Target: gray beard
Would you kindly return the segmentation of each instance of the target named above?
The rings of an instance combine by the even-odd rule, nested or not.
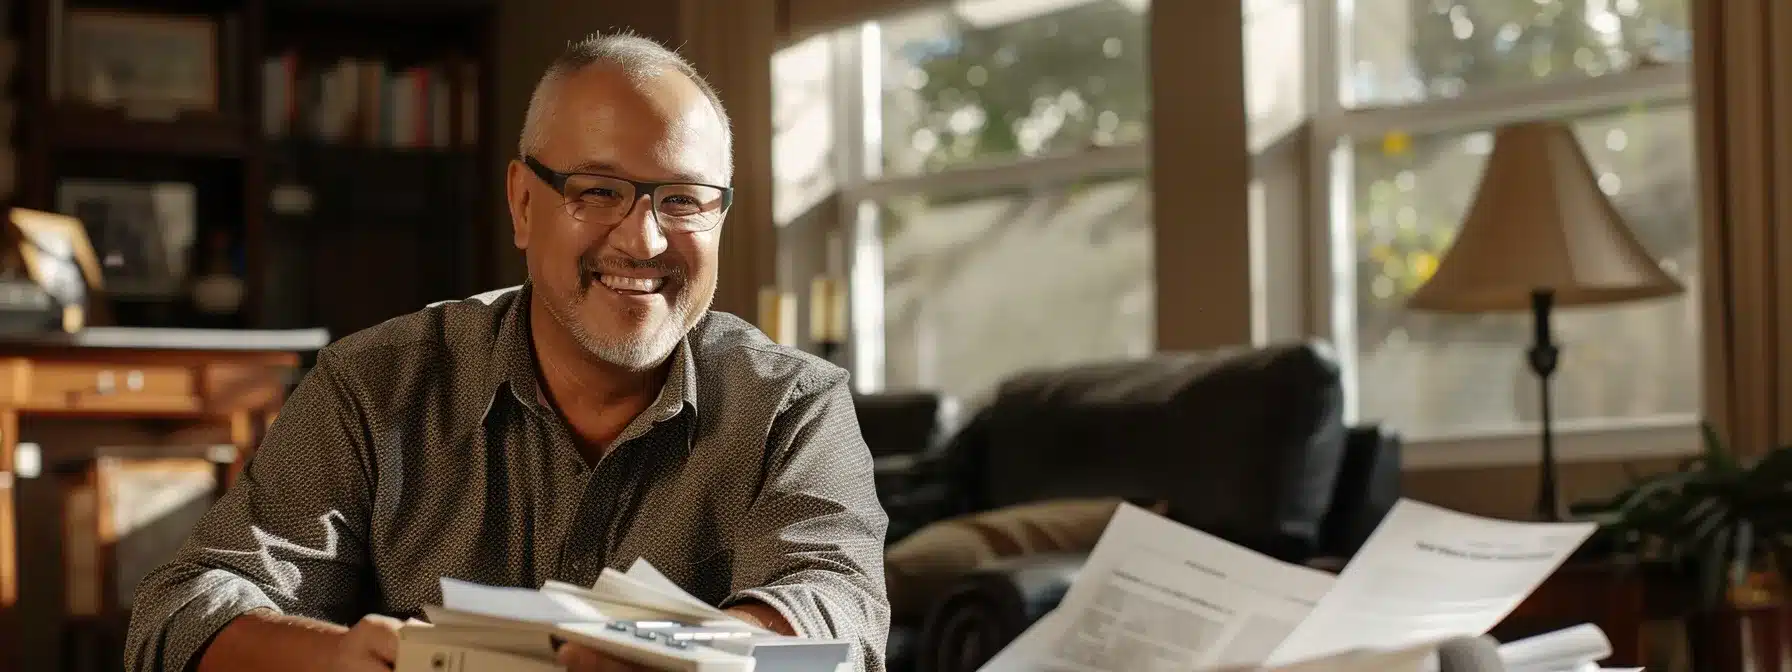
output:
[[[605,337],[588,332],[574,316],[585,296],[581,293],[570,299],[567,306],[554,306],[551,301],[546,303],[554,319],[566,328],[583,349],[604,362],[632,371],[644,371],[663,364],[694,324],[684,296],[670,303],[671,310],[667,320],[654,332],[629,336]],[[586,291],[597,291],[602,288],[589,287]],[[694,314],[701,315],[704,310],[698,310]]]

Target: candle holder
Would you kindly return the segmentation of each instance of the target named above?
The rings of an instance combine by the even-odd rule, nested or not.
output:
[[[822,275],[812,279],[810,291],[810,311],[809,315],[810,341],[814,343],[820,356],[836,364],[840,363],[837,359],[844,350],[848,328],[847,294],[845,282],[827,275]]]
[[[832,340],[819,342],[816,345],[818,355],[831,363],[840,365],[839,356],[844,350],[844,344]]]

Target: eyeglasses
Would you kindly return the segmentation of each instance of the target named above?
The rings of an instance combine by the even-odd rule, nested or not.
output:
[[[605,226],[618,224],[631,214],[643,193],[650,195],[651,213],[662,230],[669,233],[690,233],[706,231],[720,224],[732,202],[733,188],[685,182],[646,182],[599,174],[558,172],[546,167],[532,156],[523,156],[522,162],[543,181],[562,195],[566,212],[578,221]]]

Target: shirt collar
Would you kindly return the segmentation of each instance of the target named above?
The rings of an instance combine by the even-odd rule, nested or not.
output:
[[[492,365],[486,415],[506,387],[515,401],[532,412],[551,412],[539,383],[529,319],[532,284],[525,281],[506,310],[499,327]],[[697,369],[690,336],[681,339],[669,358],[670,367],[665,382],[655,400],[640,416],[649,423],[665,422],[683,411],[695,412],[697,408]],[[624,434],[634,431],[632,425]]]

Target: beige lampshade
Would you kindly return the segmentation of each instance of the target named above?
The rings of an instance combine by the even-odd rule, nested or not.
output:
[[[1507,126],[1498,131],[1477,192],[1464,223],[1433,276],[1407,302],[1410,309],[1438,312],[1487,312],[1529,310],[1534,289],[1552,289],[1557,306],[1604,304],[1665,296],[1683,291],[1681,283],[1661,268],[1629,230],[1600,187],[1574,134],[1564,123],[1536,122]]]

